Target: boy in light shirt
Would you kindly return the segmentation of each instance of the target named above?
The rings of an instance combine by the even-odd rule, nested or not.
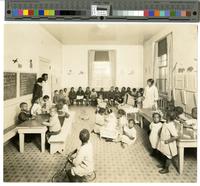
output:
[[[49,122],[46,122],[46,121],[42,123],[43,125],[48,126],[48,130],[47,135],[49,137],[52,135],[56,135],[60,133],[61,129],[61,125],[58,117],[57,109],[55,108],[51,108],[50,113],[50,117]]]
[[[90,134],[88,130],[86,129],[82,129],[79,134],[79,138],[81,142],[81,146],[76,150],[68,155],[70,156],[69,160],[71,161],[72,165],[67,171],[67,175],[70,181],[73,182],[78,182],[87,181],[87,178],[93,175],[94,173],[94,169],[93,152],[93,148],[91,142],[89,141],[90,137]]]

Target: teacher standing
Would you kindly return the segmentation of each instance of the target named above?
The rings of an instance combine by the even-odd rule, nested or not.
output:
[[[144,92],[144,95],[143,108],[147,108],[156,109],[158,108],[157,104],[159,96],[158,95],[158,90],[156,86],[154,84],[154,80],[152,79],[148,79],[147,81],[147,85]]]
[[[50,87],[48,81],[48,74],[44,73],[43,75],[42,73],[42,80],[43,78],[42,87],[43,96],[48,95],[51,100],[51,94]]]

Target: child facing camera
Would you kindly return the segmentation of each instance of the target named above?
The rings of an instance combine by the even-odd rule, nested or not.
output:
[[[177,131],[175,127],[174,121],[176,118],[176,113],[171,111],[168,111],[166,114],[166,121],[162,126],[159,138],[159,140],[157,148],[164,156],[165,157],[165,161],[163,165],[161,165],[162,169],[158,172],[161,174],[165,174],[169,172],[169,167],[173,158],[177,155],[177,146],[176,141],[178,137],[178,135]]]
[[[69,160],[71,163],[71,165],[66,172],[70,182],[81,182],[85,181],[85,182],[89,181],[89,177],[90,179],[94,174],[94,166],[93,153],[93,149],[92,145],[90,141],[90,134],[88,130],[86,129],[82,129],[79,134],[79,138],[81,142],[81,146],[76,150],[69,154]]]
[[[121,144],[124,149],[127,146],[125,145],[130,145],[134,143],[136,140],[137,135],[136,134],[136,129],[134,127],[135,123],[133,119],[130,119],[128,123],[128,126],[124,126],[123,129],[123,135],[121,137]]]
[[[46,94],[43,98],[43,100],[41,104],[42,112],[43,113],[45,114],[50,112],[50,108],[52,107],[52,104],[50,100],[49,101],[49,96],[47,95]]]
[[[31,113],[29,112],[28,108],[28,104],[26,102],[22,102],[21,104],[20,102],[20,108],[21,110],[18,116],[18,120],[19,124],[23,123],[24,122],[32,119]]]
[[[156,150],[158,145],[160,132],[162,127],[162,121],[161,123],[162,115],[160,112],[154,112],[152,115],[153,120],[149,126],[150,132],[149,139],[151,144],[152,150],[151,154],[149,155],[154,156],[156,154]]]

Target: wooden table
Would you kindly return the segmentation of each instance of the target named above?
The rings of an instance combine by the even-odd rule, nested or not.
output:
[[[30,120],[26,121],[21,124],[17,126],[17,130],[19,134],[19,144],[20,152],[23,153],[24,151],[24,135],[27,134],[41,134],[41,151],[44,152],[45,152],[45,136],[47,129],[47,127],[43,125],[42,126],[42,122],[49,118],[49,115],[38,115],[36,119],[32,120]]]
[[[181,174],[183,173],[184,165],[184,149],[187,148],[197,148],[197,140],[192,134],[191,130],[186,129],[188,128],[183,128],[183,132],[181,134],[179,128],[178,123],[175,123],[176,127],[178,131],[179,137],[177,140],[178,153],[179,161],[179,173]],[[152,115],[153,111],[150,109],[140,109],[139,113],[140,115],[140,124],[142,129],[143,127],[143,118],[144,118],[151,123],[152,121]],[[192,138],[187,138],[186,136],[190,136]]]

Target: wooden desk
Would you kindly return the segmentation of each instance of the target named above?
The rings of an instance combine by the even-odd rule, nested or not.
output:
[[[44,152],[45,152],[45,136],[47,129],[47,127],[43,125],[42,126],[42,122],[49,118],[49,115],[39,115],[35,120],[31,120],[23,122],[23,123],[17,126],[17,130],[19,134],[19,144],[20,152],[23,153],[24,151],[24,135],[27,134],[41,134],[41,151]]]
[[[179,128],[178,123],[175,123],[176,127],[178,131],[179,137],[177,140],[178,153],[179,161],[179,173],[181,174],[183,173],[184,165],[184,149],[187,148],[197,148],[197,139],[194,138],[190,129],[189,131],[187,128],[183,128],[183,132],[181,135]],[[153,111],[150,109],[140,109],[139,113],[141,117],[140,116],[140,120],[141,128],[143,128],[143,118],[144,118],[151,123],[152,121],[152,115]],[[187,138],[186,135],[189,136],[191,137],[189,138]]]

